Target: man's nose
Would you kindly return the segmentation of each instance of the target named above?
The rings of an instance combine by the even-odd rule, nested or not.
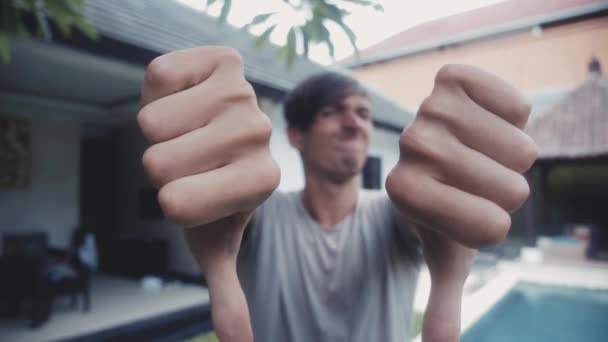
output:
[[[341,117],[342,121],[342,125],[347,128],[354,129],[360,128],[360,124],[357,115],[354,111],[345,111]]]

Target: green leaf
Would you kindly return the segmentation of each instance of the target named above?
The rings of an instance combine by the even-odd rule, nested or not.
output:
[[[286,46],[287,50],[287,63],[289,66],[293,65],[296,59],[297,55],[296,37],[296,33],[295,28],[291,27],[289,31],[287,37],[287,42]]]
[[[219,22],[221,23],[225,23],[230,12],[232,4],[232,1],[230,0],[223,0],[224,2],[222,7],[221,12],[219,16]]]
[[[305,27],[306,26],[301,26],[297,28],[299,31],[302,38],[303,48],[303,53],[306,58],[308,58],[309,54],[309,49],[310,39],[309,34]]]
[[[333,59],[335,55],[335,51],[334,46],[330,38],[330,34],[326,27],[323,25],[319,27],[322,35],[321,37],[321,41],[326,43],[327,47],[328,47],[328,52]]]
[[[255,44],[257,48],[260,48],[264,46],[269,40],[272,33],[276,27],[277,25],[275,24],[266,29],[259,37],[257,37]]]
[[[358,48],[356,42],[356,35],[349,26],[345,24],[343,20],[344,12],[334,5],[330,4],[325,4],[325,9],[320,13],[324,13],[327,20],[330,20],[336,23],[346,34],[352,46],[355,51],[355,54],[358,54]]]
[[[265,22],[273,15],[277,13],[278,12],[270,12],[268,13],[260,14],[254,17],[249,23],[245,25],[241,28],[244,32],[248,30],[252,27],[260,24]]]
[[[273,15],[277,13],[278,12],[268,12],[270,13],[265,13],[257,15],[256,15],[248,25],[252,26],[257,25],[266,21]]]
[[[328,52],[329,52],[331,58],[334,59],[335,55],[335,51],[333,43],[329,39],[325,42],[328,48]]]
[[[72,19],[64,16],[56,16],[53,18],[55,23],[59,29],[62,34],[66,37],[70,37],[71,33]]]
[[[277,51],[277,55],[276,53],[277,58],[282,60],[286,59],[287,55],[287,47],[285,46],[281,46]]]
[[[10,50],[9,41],[7,35],[3,33],[0,33],[0,60],[1,58],[3,64],[9,64],[10,62]]]
[[[98,35],[97,31],[94,26],[87,21],[83,18],[77,18],[75,21],[75,25],[78,29],[80,31],[86,36],[90,39],[97,39]]]
[[[207,0],[206,2],[206,6],[207,8],[213,5],[216,1],[217,0]]]

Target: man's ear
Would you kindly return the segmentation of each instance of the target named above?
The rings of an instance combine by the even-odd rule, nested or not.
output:
[[[304,133],[299,129],[292,127],[288,127],[287,131],[290,144],[296,149],[299,150],[301,149],[304,136],[303,137]]]

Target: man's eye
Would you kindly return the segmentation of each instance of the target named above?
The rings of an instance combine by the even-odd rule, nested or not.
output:
[[[366,110],[357,111],[360,118],[367,120],[371,117],[370,112]]]
[[[330,116],[336,113],[336,110],[331,108],[329,108],[322,110],[320,113],[321,116],[326,117]]]

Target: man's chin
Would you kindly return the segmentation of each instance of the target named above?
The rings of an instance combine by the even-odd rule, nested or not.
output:
[[[350,181],[354,178],[358,177],[362,170],[362,167],[358,165],[354,165],[350,166],[349,164],[349,167],[341,167],[340,170],[336,170],[336,172],[334,172],[334,177],[333,177],[336,181],[337,182],[342,183],[346,183]]]

